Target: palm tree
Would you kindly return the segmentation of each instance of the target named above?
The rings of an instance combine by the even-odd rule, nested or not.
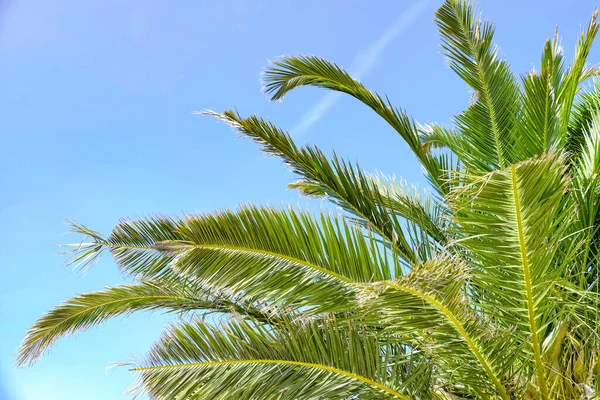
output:
[[[327,198],[341,209],[340,216],[329,211],[316,215],[290,209],[252,206],[211,214],[122,220],[107,237],[76,223],[72,229],[89,238],[74,249],[74,262],[87,265],[109,250],[123,274],[136,283],[79,295],[51,310],[29,329],[18,352],[18,365],[33,364],[58,338],[89,328],[115,316],[143,310],[166,310],[182,317],[153,346],[146,357],[130,365],[139,378],[135,389],[156,399],[581,399],[600,398],[599,277],[600,233],[600,84],[581,91],[582,83],[600,72],[585,63],[598,28],[595,13],[577,43],[573,64],[566,66],[557,35],[545,43],[539,69],[516,78],[493,44],[494,25],[476,18],[472,4],[462,0],[446,0],[435,16],[448,64],[474,91],[469,107],[454,118],[452,126],[419,125],[386,97],[371,92],[337,65],[317,57],[285,57],[273,63],[264,74],[265,90],[276,101],[298,86],[314,86],[348,94],[374,110],[401,136],[421,163],[433,189],[429,195],[382,175],[372,175],[335,155],[328,157],[317,146],[298,147],[286,132],[256,116],[243,117],[234,111],[208,112],[258,144],[263,151],[281,158],[300,179],[289,186],[308,196]]]

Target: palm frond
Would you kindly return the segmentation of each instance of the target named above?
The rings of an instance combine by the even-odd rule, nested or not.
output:
[[[594,117],[600,110],[600,81],[597,81],[591,90],[585,93],[575,102],[569,123],[568,130],[568,140],[565,146],[566,150],[570,152],[571,160],[575,162],[585,144],[588,130]]]
[[[515,326],[520,333],[530,336],[531,368],[537,375],[536,383],[543,398],[548,398],[541,349],[541,336],[554,313],[556,304],[552,299],[560,268],[556,263],[568,262],[557,257],[559,245],[572,210],[560,207],[568,183],[562,158],[550,155],[541,158],[527,161],[481,177],[463,175],[461,188],[456,190],[451,203],[460,235],[459,244],[469,251],[474,266],[472,280],[477,289],[473,294],[482,296],[480,303],[486,313],[505,326]]]
[[[600,270],[597,263],[600,256],[600,122],[600,112],[596,112],[591,118],[590,124],[584,135],[585,140],[581,147],[574,171],[573,189],[570,194],[576,205],[578,218],[573,221],[571,229],[578,239],[584,243],[580,254],[581,262],[574,265],[577,270],[572,273],[577,276],[580,289],[589,290],[600,294]]]
[[[417,266],[408,274],[396,280],[387,281],[364,285],[362,293],[365,323],[372,323],[390,334],[409,337],[412,346],[430,355],[434,361],[440,365],[440,377],[445,382],[468,382],[468,386],[473,392],[466,391],[461,395],[470,396],[475,395],[489,397],[497,395],[504,399],[508,399],[511,390],[517,390],[515,382],[511,381],[514,371],[510,370],[517,345],[510,338],[511,331],[494,331],[483,318],[472,310],[466,298],[469,275],[467,267],[463,262],[446,257],[439,257]]]
[[[420,193],[416,187],[411,188],[404,182],[398,182],[395,178],[381,174],[368,175],[375,187],[378,193],[372,195],[374,198],[382,200],[382,204],[391,213],[405,220],[410,224],[413,224],[442,246],[448,244],[448,238],[446,228],[446,222],[443,217],[446,211],[444,204],[431,197],[429,193]],[[414,236],[411,241],[415,242]],[[429,257],[421,258],[427,260]]]
[[[223,313],[238,313],[259,320],[269,320],[269,313],[245,301],[229,297],[224,294],[195,285],[172,280],[158,280],[154,281],[145,281],[137,284],[108,287],[102,291],[82,294],[66,301],[43,316],[29,329],[18,351],[17,365],[34,364],[46,350],[62,337],[91,328],[117,316],[127,315],[134,312],[159,310],[179,313],[197,311],[204,313],[218,312]]]
[[[176,256],[189,245],[184,242],[185,238],[179,233],[178,228],[184,223],[181,219],[169,217],[158,216],[135,220],[120,220],[109,236],[106,237],[80,224],[72,223],[71,231],[84,236],[83,242],[76,244],[71,244],[73,256],[70,263],[85,267],[95,261],[105,250],[110,252],[114,257],[121,271],[130,276],[137,277],[142,276],[146,279],[163,276]]]
[[[421,154],[418,135],[410,118],[401,110],[394,108],[390,103],[388,99],[370,91],[340,67],[325,59],[313,56],[299,56],[295,57],[282,57],[265,70],[263,77],[266,92],[272,94],[271,100],[280,100],[290,91],[301,86],[314,86],[349,94],[367,105],[383,118],[398,132],[417,155]]]
[[[563,55],[558,43],[558,36],[551,41],[546,41],[541,61],[540,72],[527,74],[523,79],[523,107],[522,118],[517,128],[520,140],[515,144],[515,149],[519,154],[516,158],[521,161],[534,156],[539,156],[559,144],[566,131],[561,125],[561,104],[559,96],[564,73],[563,60]]]
[[[419,126],[419,130],[422,147],[426,150],[429,151],[433,149],[449,149],[452,151],[456,151],[452,149],[457,149],[457,139],[459,139],[459,133],[448,127],[435,123],[430,123]]]
[[[330,161],[317,146],[307,146],[299,149],[288,134],[272,124],[254,116],[243,118],[233,111],[229,110],[222,113],[207,112],[226,122],[236,130],[261,145],[264,152],[278,156],[309,184],[319,188],[319,193],[328,195],[335,203],[354,215],[363,227],[379,235],[410,264],[416,261],[415,255],[403,232],[401,224],[380,205],[381,201],[370,195],[373,191],[373,186],[364,173],[359,168],[335,156]]]
[[[446,0],[436,14],[436,21],[442,41],[442,48],[446,55],[450,68],[458,74],[476,93],[475,100],[469,108],[455,118],[455,122],[463,137],[460,148],[453,150],[470,169],[491,170],[503,167],[511,162],[510,148],[514,141],[511,134],[516,118],[519,88],[507,63],[499,59],[497,46],[493,45],[494,26],[488,22],[475,19],[475,10],[470,2],[462,0]]]
[[[323,214],[318,218],[291,209],[283,210],[248,206],[236,212],[229,211],[199,216],[190,215],[174,224],[171,219],[159,227],[157,219],[121,222],[106,240],[100,236],[89,244],[95,249],[108,248],[116,257],[122,270],[139,278],[184,276],[202,283],[241,295],[253,297],[266,297],[274,301],[284,301],[291,306],[345,307],[354,297],[353,283],[386,279],[402,271],[400,262],[380,246],[378,242],[344,220]],[[174,236],[178,239],[152,242],[154,238],[162,239]],[[134,257],[128,257],[131,247],[135,250]],[[146,237],[144,244],[138,239],[142,234]],[[148,232],[151,226],[157,232]],[[168,235],[169,228],[176,230]],[[121,234],[128,231],[128,236]]]
[[[173,267],[179,274],[254,297],[267,298],[276,303],[285,302],[286,306],[328,308],[349,307],[354,297],[354,282],[376,280],[391,274],[393,270],[400,268],[395,259],[389,257],[376,241],[364,236],[360,230],[341,219],[333,218],[324,214],[318,219],[304,213],[297,213],[291,209],[280,211],[268,208],[248,207],[238,212],[228,212],[187,218],[186,226],[181,230],[194,247],[179,257]]]
[[[428,194],[422,196],[416,188],[408,188],[406,184],[398,182],[395,178],[381,174],[363,174],[371,182],[369,195],[391,214],[414,225],[428,235],[438,243],[443,245],[447,243],[447,239],[444,226],[445,222],[441,218],[442,211],[439,209],[443,206],[434,203]],[[302,179],[287,186],[290,188],[297,189],[303,194],[310,197],[323,197],[327,196],[321,185],[312,183],[306,180]],[[409,241],[418,246],[415,240],[411,237]]]
[[[404,385],[402,369],[410,366],[411,355],[405,353],[401,346],[382,343],[376,336],[349,323],[328,319],[316,321],[297,320],[274,329],[243,321],[231,320],[214,327],[199,319],[173,327],[152,349],[146,359],[136,364],[133,370],[140,375],[139,389],[154,398],[193,398],[280,399],[315,398],[330,399],[348,398],[383,399],[407,399],[412,385]],[[427,382],[427,374],[421,378]]]
[[[576,173],[576,175],[584,179],[593,179],[600,171],[600,112],[596,110],[596,113],[592,116],[585,140],[580,151],[579,164]]]
[[[445,192],[445,186],[441,178],[441,171],[437,168],[437,164],[421,146],[417,127],[414,121],[401,109],[393,106],[389,98],[372,92],[337,65],[325,59],[313,56],[298,56],[294,57],[283,57],[266,69],[263,76],[266,92],[272,95],[271,100],[280,100],[290,91],[301,86],[314,86],[347,94],[357,99],[377,113],[381,117],[401,136],[422,164],[434,184],[440,191]]]
[[[600,26],[597,22],[598,10],[595,9],[586,30],[582,31],[575,50],[575,57],[571,66],[567,72],[559,94],[561,101],[561,108],[562,112],[561,119],[561,126],[566,129],[570,122],[571,118],[572,107],[575,101],[580,85],[584,79],[588,77],[593,69],[586,68],[586,63],[594,40],[598,32]]]

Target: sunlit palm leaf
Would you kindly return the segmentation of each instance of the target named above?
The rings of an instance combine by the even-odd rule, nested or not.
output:
[[[211,326],[202,321],[197,320],[176,326],[155,345],[146,359],[135,365],[134,369],[140,376],[140,389],[155,398],[289,399],[308,398],[337,399],[357,397],[368,399],[407,399],[411,389],[423,389],[423,385],[404,385],[402,380],[405,375],[403,371],[417,366],[399,345],[384,344],[370,332],[361,330],[349,323],[338,323],[333,320],[291,322],[274,330],[260,325],[231,320],[216,327]],[[430,383],[428,375],[424,369],[420,382]],[[431,390],[426,384],[425,391]]]
[[[594,10],[592,17],[586,29],[582,31],[576,47],[574,60],[567,72],[559,94],[561,101],[561,126],[566,129],[571,119],[572,107],[574,103],[582,81],[588,77],[590,69],[586,67],[586,61],[591,50],[592,44],[597,34],[600,27],[597,22],[598,11]]]
[[[505,399],[509,398],[509,387],[516,385],[511,381],[514,371],[510,370],[516,347],[515,342],[509,339],[511,331],[495,331],[478,315],[471,308],[466,297],[469,276],[467,266],[457,260],[444,257],[426,262],[398,280],[382,282],[363,286],[365,320],[380,326],[386,332],[410,337],[415,347],[427,352],[440,366],[447,382],[458,381],[469,382],[468,387],[477,394],[487,396],[498,395]]]
[[[475,100],[466,111],[456,116],[455,121],[462,137],[459,147],[452,149],[469,168],[481,170],[490,170],[505,166],[511,162],[512,156],[509,150],[513,144],[512,132],[516,118],[519,88],[507,63],[499,59],[497,47],[493,43],[494,28],[491,23],[475,19],[475,10],[469,2],[458,0],[446,0],[436,14],[436,20],[442,40],[442,47],[447,57],[449,66],[476,92]]]
[[[563,55],[558,43],[558,38],[556,37],[551,41],[546,41],[543,54],[539,73],[531,72],[523,78],[524,97],[523,106],[523,112],[518,129],[519,135],[519,140],[515,145],[515,150],[520,153],[517,160],[521,161],[533,156],[539,156],[561,142],[566,131],[561,125],[561,116],[562,112],[559,95],[564,73],[563,68]]]
[[[233,111],[229,110],[220,114],[211,112],[209,114],[216,116],[229,124],[240,133],[250,138],[261,145],[263,151],[278,156],[291,167],[292,171],[302,176],[306,181],[314,186],[318,185],[320,192],[328,195],[339,205],[356,216],[364,227],[380,235],[409,263],[417,261],[415,255],[403,232],[400,222],[388,213],[385,207],[381,206],[382,201],[376,197],[372,184],[365,174],[358,168],[345,161],[334,156],[331,161],[327,159],[320,149],[314,146],[297,147],[288,134],[272,124],[254,116],[243,118]]]
[[[402,272],[398,258],[392,257],[374,239],[367,236],[358,228],[341,219],[322,214],[318,219],[306,213],[249,206],[235,212],[226,212],[196,216],[190,215],[176,222],[171,218],[163,224],[157,219],[122,221],[107,239],[94,232],[94,240],[86,245],[95,251],[110,250],[116,257],[121,269],[138,277],[183,276],[245,296],[263,297],[297,307],[347,307],[354,297],[353,282],[366,282],[387,279]],[[177,239],[152,241],[170,237]],[[89,252],[85,246],[81,251]]]
[[[63,336],[86,330],[111,318],[139,311],[149,311],[158,310],[178,313],[196,311],[204,313],[216,312],[223,313],[239,313],[258,320],[266,320],[270,317],[267,312],[247,302],[233,299],[223,294],[195,285],[172,280],[144,281],[138,284],[109,287],[102,291],[82,294],[66,301],[52,310],[41,318],[30,328],[22,342],[17,359],[18,365],[31,364],[38,360],[48,348]]]
[[[281,99],[290,91],[301,86],[314,86],[345,93],[357,99],[369,107],[385,120],[405,141],[422,164],[436,188],[445,193],[447,190],[443,180],[443,172],[435,161],[421,146],[417,126],[404,110],[394,107],[388,98],[372,92],[337,65],[325,59],[313,56],[298,56],[296,57],[284,57],[272,63],[265,71],[263,77],[266,92],[272,95],[271,100]]]
[[[481,307],[503,325],[517,327],[518,331],[531,336],[532,369],[536,371],[538,385],[543,398],[548,398],[541,352],[541,336],[554,313],[553,291],[558,278],[559,265],[567,260],[556,260],[559,244],[572,211],[560,207],[568,184],[562,159],[549,155],[542,158],[529,161],[480,177],[464,175],[461,189],[457,189],[451,203],[455,216],[456,223],[461,235],[460,244],[470,251],[473,264],[473,282],[481,291]]]

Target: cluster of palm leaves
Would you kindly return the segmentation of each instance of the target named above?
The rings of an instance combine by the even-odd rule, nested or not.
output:
[[[298,147],[286,132],[255,115],[245,118],[233,111],[209,112],[258,144],[263,151],[281,158],[300,179],[289,186],[305,195],[330,199],[342,212],[315,215],[286,208],[247,206],[236,211],[121,221],[107,237],[78,224],[73,229],[89,238],[75,249],[75,261],[86,265],[109,250],[122,272],[136,283],[78,295],[45,314],[28,332],[18,353],[18,364],[32,364],[59,338],[88,328],[115,316],[143,310],[165,310],[181,316],[142,359],[130,365],[139,378],[136,390],[158,399],[600,399],[600,281],[600,85],[582,89],[584,81],[600,72],[585,62],[599,27],[595,14],[577,42],[573,63],[566,66],[557,36],[545,43],[539,68],[517,78],[493,45],[494,25],[476,18],[473,5],[463,0],[446,0],[435,16],[448,64],[471,88],[474,96],[465,111],[454,117],[452,126],[419,125],[386,98],[370,91],[335,64],[316,57],[285,57],[273,63],[264,73],[265,89],[275,101],[300,86],[314,86],[345,93],[364,103],[391,125],[420,161],[433,189],[427,194],[379,174],[370,174],[334,155],[328,158],[316,145]]]

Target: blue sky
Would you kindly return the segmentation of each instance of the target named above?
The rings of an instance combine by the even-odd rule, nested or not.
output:
[[[119,218],[160,213],[207,212],[246,203],[307,205],[307,200],[284,188],[293,178],[276,159],[264,157],[250,142],[238,139],[224,124],[191,113],[196,110],[236,107],[243,114],[256,113],[292,131],[299,142],[314,142],[360,163],[366,170],[392,173],[424,186],[419,167],[399,137],[370,111],[353,100],[312,89],[299,90],[281,102],[270,104],[260,90],[259,71],[279,55],[312,54],[327,57],[352,71],[369,87],[388,94],[394,103],[407,109],[419,122],[446,121],[469,102],[469,89],[444,65],[432,16],[440,1],[251,1],[236,0],[184,2],[95,0],[81,1],[0,1],[0,288],[0,400],[119,399],[133,380],[126,368],[106,369],[112,364],[144,353],[170,318],[160,314],[145,314],[117,320],[62,341],[33,368],[13,368],[14,352],[28,326],[50,308],[70,296],[123,282],[110,258],[105,258],[84,275],[67,268],[56,244],[78,241],[67,231],[66,216],[107,234]],[[580,26],[588,23],[595,1],[579,0],[566,6],[564,1],[479,1],[485,16],[497,22],[497,44],[518,73],[537,65],[543,43],[558,23],[569,60]],[[599,62],[597,47],[589,59]]]

